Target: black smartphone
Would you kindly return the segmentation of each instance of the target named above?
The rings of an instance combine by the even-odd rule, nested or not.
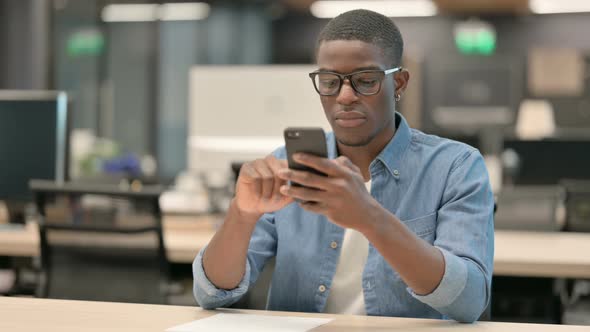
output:
[[[326,175],[316,170],[296,162],[292,158],[293,154],[300,152],[326,158],[328,157],[326,137],[323,129],[319,127],[289,127],[284,130],[284,135],[288,164],[289,168],[293,169],[306,171],[321,175]],[[291,184],[296,186],[300,184],[295,183]]]

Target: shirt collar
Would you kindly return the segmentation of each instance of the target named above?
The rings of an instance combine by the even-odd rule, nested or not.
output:
[[[395,112],[395,121],[399,124],[393,137],[385,147],[372,162],[370,168],[372,174],[378,166],[377,161],[379,161],[391,174],[394,178],[399,178],[400,174],[400,170],[399,170],[403,156],[411,141],[411,130],[406,120],[399,112]],[[328,152],[329,159],[333,159],[337,158],[337,148],[335,136],[333,132],[327,134]]]

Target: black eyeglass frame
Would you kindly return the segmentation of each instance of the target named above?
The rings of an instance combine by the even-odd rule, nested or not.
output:
[[[324,96],[333,96],[339,94],[344,83],[344,80],[348,79],[354,91],[364,96],[369,96],[378,94],[380,92],[383,80],[387,75],[402,71],[403,67],[400,66],[389,69],[383,70],[375,70],[371,69],[358,71],[344,75],[336,72],[328,71],[323,71],[319,70],[309,73],[309,76],[316,91],[319,95]],[[377,91],[373,93],[364,93],[358,90],[353,80],[351,79],[353,75],[364,73],[375,73],[377,72],[384,73],[379,82],[379,87]],[[340,80],[338,89],[334,93],[330,94],[325,94],[321,93],[315,81],[315,77],[320,74],[331,74],[337,76]]]

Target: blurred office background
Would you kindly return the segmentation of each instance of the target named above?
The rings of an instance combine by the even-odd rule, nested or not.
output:
[[[167,187],[160,199],[164,214],[193,214],[222,213],[231,195],[231,186],[238,163],[272,151],[281,141],[282,128],[295,124],[325,125],[320,104],[306,73],[313,70],[315,38],[328,19],[345,10],[360,7],[372,8],[391,17],[401,30],[406,45],[403,65],[411,72],[411,83],[398,107],[413,127],[474,145],[485,156],[497,200],[496,228],[501,230],[590,232],[590,163],[590,2],[585,0],[411,0],[355,1],[271,0],[210,1],[0,0],[0,90],[50,90],[66,92],[68,101],[67,178],[71,180],[99,179],[134,180]],[[590,306],[584,302],[590,292],[583,278],[550,278],[496,277],[494,283],[492,319],[541,322],[575,322],[579,316],[590,317]],[[1,163],[10,162],[12,157],[0,154]]]

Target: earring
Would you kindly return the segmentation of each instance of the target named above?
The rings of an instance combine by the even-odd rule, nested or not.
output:
[[[396,94],[395,97],[395,101],[398,102],[401,100],[401,94]]]

